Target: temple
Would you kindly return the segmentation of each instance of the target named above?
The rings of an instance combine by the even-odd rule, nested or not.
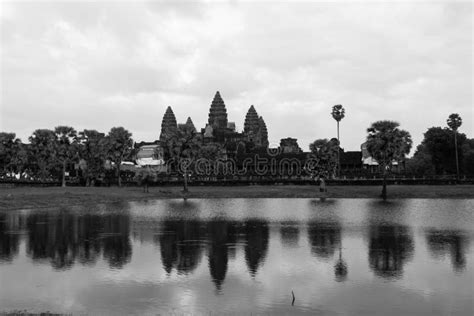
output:
[[[217,91],[212,99],[209,110],[207,125],[198,130],[195,126],[191,118],[189,116],[185,123],[178,124],[172,108],[168,106],[164,114],[161,125],[161,133],[158,141],[148,144],[150,146],[157,146],[166,147],[166,143],[174,132],[178,130],[184,130],[196,132],[202,144],[217,144],[221,148],[224,156],[229,157],[235,156],[238,150],[245,153],[265,153],[269,147],[268,132],[264,117],[259,115],[254,105],[250,106],[244,119],[242,132],[237,131],[235,122],[229,121],[226,105],[219,91]],[[302,153],[295,138],[282,139],[281,144],[283,151],[287,153]],[[144,147],[143,150],[139,150],[139,155],[142,160],[141,164],[146,162],[145,158],[151,158],[156,152],[156,148]]]
[[[251,104],[244,121],[244,128],[242,132],[237,132],[235,122],[229,122],[225,103],[219,91],[217,91],[210,105],[207,124],[198,132],[190,116],[185,123],[177,124],[175,116],[171,107],[167,108],[162,121],[160,139],[161,142],[166,142],[172,132],[177,129],[183,129],[187,128],[192,131],[197,133],[203,144],[218,144],[224,150],[227,155],[235,154],[239,146],[243,147],[245,151],[249,151],[268,148],[269,144],[267,127],[262,116],[259,116],[254,106]]]
[[[203,128],[197,128],[189,116],[184,123],[178,123],[172,108],[168,106],[162,119],[160,136],[159,140],[149,143],[142,142],[136,145],[137,155],[137,164],[141,166],[152,166],[158,170],[166,170],[165,163],[165,154],[170,137],[179,131],[191,132],[195,134],[202,145],[217,145],[220,159],[233,159],[238,168],[243,167],[243,161],[252,162],[244,167],[247,171],[246,175],[250,180],[258,174],[262,178],[262,170],[257,170],[256,157],[270,163],[262,168],[273,174],[269,175],[274,178],[299,177],[299,174],[294,174],[294,164],[304,165],[311,153],[302,151],[296,138],[289,137],[281,139],[278,148],[269,148],[268,131],[264,118],[257,111],[255,105],[250,105],[243,120],[243,127],[242,131],[237,131],[235,122],[229,120],[226,105],[219,91],[217,91],[210,104],[207,123]],[[363,145],[361,152],[345,152],[341,147],[340,168],[346,175],[366,169],[373,171],[368,162],[366,151]],[[270,164],[275,162],[279,166],[278,172],[275,171],[275,166]]]

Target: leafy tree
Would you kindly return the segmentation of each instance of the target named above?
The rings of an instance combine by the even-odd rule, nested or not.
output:
[[[198,155],[199,159],[203,159],[206,163],[207,167],[208,176],[210,175],[211,171],[218,172],[216,163],[217,163],[218,158],[219,159],[223,149],[221,145],[216,143],[211,143],[203,145],[198,149],[197,157]]]
[[[309,147],[312,154],[317,161],[317,165],[315,169],[310,171],[320,176],[328,177],[335,174],[337,167],[338,161],[339,141],[333,137],[331,140],[323,139],[318,139],[311,143]]]
[[[427,150],[425,144],[419,144],[417,148],[413,157],[407,160],[406,165],[406,172],[417,175],[431,175],[435,174],[435,170],[432,162],[432,158],[431,154]]]
[[[80,156],[84,163],[82,164],[81,169],[86,180],[86,186],[89,186],[94,179],[104,172],[104,165],[106,158],[107,154],[106,149],[106,138],[104,133],[99,132],[95,130],[85,130],[79,133],[79,140],[81,145],[80,152]]]
[[[455,147],[456,165],[456,169],[457,179],[459,179],[459,166],[458,151],[457,136],[457,132],[458,128],[462,125],[462,120],[460,116],[456,113],[454,113],[449,116],[447,120],[447,124],[449,127],[454,133]]]
[[[78,151],[77,134],[76,130],[72,127],[66,126],[57,126],[54,131],[56,135],[56,142],[55,146],[56,154],[55,156],[58,163],[60,164],[62,172],[61,180],[62,184],[62,188],[66,186],[66,177],[65,179],[66,169],[67,165],[74,159],[78,157]]]
[[[184,185],[183,192],[188,192],[188,180],[189,168],[194,159],[197,157],[200,147],[200,139],[197,133],[189,126],[186,125],[182,127],[168,132],[168,133],[164,139],[166,139],[166,155],[178,163],[178,171],[184,174]]]
[[[337,124],[337,136],[338,144],[340,144],[339,129],[339,124],[341,120],[345,117],[345,110],[343,106],[341,105],[334,105],[331,113],[332,117],[336,120]],[[337,173],[339,176],[340,168],[340,154],[338,149],[337,154]]]
[[[407,131],[399,129],[399,123],[391,121],[378,121],[373,123],[367,130],[368,133],[366,143],[368,152],[379,164],[383,171],[383,180],[382,197],[385,201],[387,197],[386,179],[387,173],[391,168],[393,161],[402,162],[411,149],[412,143],[411,135]]]
[[[3,175],[8,173],[11,175],[15,166],[15,158],[18,153],[21,144],[21,140],[17,138],[15,133],[10,133],[0,132],[0,165],[3,170]]]
[[[12,160],[12,164],[15,168],[15,172],[19,174],[21,180],[24,176],[24,171],[28,168],[30,159],[29,148],[30,147],[28,144],[24,144],[20,142],[16,144],[14,151],[15,153]]]
[[[157,173],[148,166],[139,169],[137,173],[135,175],[135,179],[137,182],[137,184],[143,186],[144,192],[144,193],[148,193],[149,191],[149,184],[157,180]]]
[[[109,132],[106,139],[107,157],[115,164],[116,172],[116,176],[118,180],[118,186],[121,187],[121,180],[120,176],[121,170],[121,165],[124,160],[131,155],[133,147],[133,139],[131,138],[132,134],[122,127],[113,127]]]
[[[56,135],[54,131],[47,129],[38,129],[33,132],[29,139],[31,146],[31,152],[32,161],[36,166],[39,170],[40,177],[43,181],[49,176],[51,176],[51,173],[54,168],[56,156]]]
[[[447,174],[454,174],[456,170],[455,160],[456,152],[455,144],[453,144],[452,140],[455,136],[453,131],[447,128],[435,127],[430,127],[424,134],[424,138],[422,143],[427,153],[431,156],[432,162],[436,175]],[[466,138],[465,134],[458,133],[457,138],[458,147],[457,150],[457,154],[461,161],[463,160],[463,154],[462,149]]]
[[[474,175],[474,139],[468,139],[463,146],[463,151],[462,149],[463,155],[463,169],[465,174],[470,175]]]

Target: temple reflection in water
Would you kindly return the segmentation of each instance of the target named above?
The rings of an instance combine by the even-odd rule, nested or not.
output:
[[[135,219],[125,208],[118,212],[77,212],[73,210],[61,209],[54,212],[0,212],[0,264],[10,264],[19,254],[20,244],[24,242],[26,255],[37,264],[49,263],[55,270],[68,270],[76,264],[93,265],[102,259],[112,269],[122,269],[131,261],[134,247],[150,242],[160,254],[162,267],[167,274],[190,275],[202,264],[207,264],[209,275],[217,290],[221,290],[229,270],[229,260],[236,260],[237,252],[241,251],[250,277],[255,278],[266,263],[268,252],[273,243],[280,244],[282,253],[303,247],[320,264],[331,263],[336,281],[343,282],[350,278],[351,268],[343,257],[352,250],[344,246],[343,227],[337,219],[310,220],[306,222],[286,221],[271,223],[263,219],[249,219],[242,221],[221,219],[203,220],[198,218],[184,219],[166,217],[150,221]],[[403,276],[405,266],[413,258],[415,250],[414,234],[408,226],[386,222],[371,221],[366,229],[355,234],[361,239],[367,236],[368,265],[376,276],[387,279],[397,279]],[[462,271],[466,265],[469,240],[469,235],[462,231],[429,229],[425,232],[427,248],[432,257],[440,260],[449,255],[454,271]],[[301,244],[300,234],[307,235],[307,245]],[[171,209],[180,205],[170,202]]]

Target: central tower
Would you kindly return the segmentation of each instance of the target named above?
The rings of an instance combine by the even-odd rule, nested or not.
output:
[[[208,123],[214,130],[219,129],[223,129],[227,128],[228,122],[227,113],[226,108],[224,102],[221,97],[219,91],[217,91],[211,104]]]

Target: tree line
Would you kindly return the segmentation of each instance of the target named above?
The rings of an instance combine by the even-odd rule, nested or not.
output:
[[[133,160],[137,152],[130,132],[122,127],[114,127],[107,134],[93,130],[76,131],[72,126],[59,126],[53,129],[36,129],[29,138],[29,143],[24,143],[13,133],[0,132],[0,178],[26,177],[46,181],[51,180],[60,181],[65,187],[67,170],[75,169],[80,170],[81,176],[87,186],[106,173],[112,174],[120,187],[122,162]],[[417,147],[414,155],[411,159],[406,158],[413,144],[410,133],[400,128],[399,123],[391,121],[376,121],[367,130],[366,144],[369,154],[377,161],[384,180],[382,196],[386,197],[386,188],[385,181],[394,163],[404,163],[406,173],[421,175],[470,174],[474,174],[474,139],[468,139],[465,134],[457,132],[463,121],[457,114],[451,114],[447,121],[448,127],[432,127],[428,129],[421,144]],[[179,163],[176,169],[184,177],[184,189],[186,192],[190,167],[198,159],[202,158],[212,161],[222,157],[223,149],[222,145],[214,143],[203,143],[201,135],[193,129],[185,127],[168,132],[161,144],[164,150],[165,160],[174,159]],[[307,170],[308,174],[330,178],[339,176],[340,170],[339,164],[340,146],[338,138],[315,140],[309,147],[311,156],[318,163]],[[137,180],[153,181],[153,172],[146,168],[137,172]],[[344,116],[344,108],[338,104],[333,110],[332,114],[338,124]],[[237,157],[242,150],[238,145],[235,150]]]
[[[82,174],[88,184],[108,170],[114,170],[119,185],[121,185],[120,173],[122,162],[133,157],[133,145],[132,134],[122,127],[113,127],[107,134],[92,130],[85,130],[78,132],[71,126],[57,126],[53,130],[47,129],[36,129],[29,138],[29,143],[22,143],[15,133],[0,132],[0,171],[3,178],[13,178],[16,174],[21,178],[29,177],[43,181],[54,180],[61,180],[62,186],[66,186],[66,172],[71,169],[70,165],[75,164]]]

